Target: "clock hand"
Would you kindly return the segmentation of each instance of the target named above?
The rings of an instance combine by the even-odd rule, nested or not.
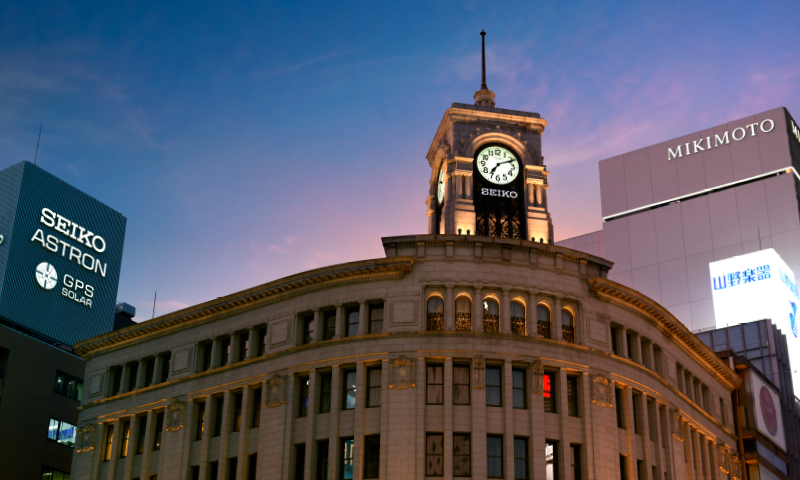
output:
[[[490,175],[493,174],[496,169],[499,165],[512,162],[514,160],[508,160],[506,161],[497,163],[490,173]]]

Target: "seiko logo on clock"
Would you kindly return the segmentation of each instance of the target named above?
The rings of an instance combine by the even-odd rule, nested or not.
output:
[[[513,191],[500,190],[498,189],[481,188],[481,193],[482,195],[499,197],[504,198],[510,198],[514,199],[518,197],[517,192]]]

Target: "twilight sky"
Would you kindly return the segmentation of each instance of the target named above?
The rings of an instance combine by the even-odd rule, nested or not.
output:
[[[150,319],[154,290],[159,290],[156,316],[318,266],[383,256],[380,237],[426,232],[425,201],[430,171],[424,156],[446,108],[453,102],[471,103],[480,83],[480,29],[487,30],[487,79],[500,107],[538,112],[549,122],[541,140],[550,181],[549,200],[557,240],[600,229],[598,160],[783,105],[800,117],[800,6],[797,1],[643,2],[508,2],[504,1],[420,2],[96,2],[8,0],[0,4],[0,169],[34,156],[39,123],[44,122],[38,165],[121,212],[128,220],[118,299],[138,307],[137,320]]]

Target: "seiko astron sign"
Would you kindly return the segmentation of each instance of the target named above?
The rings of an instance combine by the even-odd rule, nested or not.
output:
[[[28,162],[23,162],[0,172],[0,234],[5,239],[0,245],[0,317],[65,343],[72,344],[89,337],[108,332],[112,329],[126,221],[121,214]]]

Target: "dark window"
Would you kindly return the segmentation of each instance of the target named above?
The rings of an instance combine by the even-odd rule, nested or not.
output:
[[[308,415],[309,393],[309,377],[298,377],[299,385],[299,402],[298,417],[305,417]]]
[[[214,399],[215,414],[214,421],[214,428],[213,437],[217,437],[221,435],[222,431],[223,416],[224,410],[224,397],[218,397]]]
[[[503,437],[500,435],[487,435],[487,477],[492,478],[503,478]]]
[[[304,480],[305,453],[305,444],[296,444],[295,447],[295,480]]]
[[[658,421],[657,414],[657,409],[656,405],[655,400],[651,398],[647,398],[646,407],[647,405],[647,411],[649,426],[650,440],[654,442],[658,441],[657,422]]]
[[[136,454],[142,454],[144,451],[146,434],[147,420],[147,415],[142,416],[138,417],[138,426],[137,441]]]
[[[331,406],[332,378],[332,374],[329,372],[320,374],[320,400],[319,413],[326,413],[330,412]]]
[[[362,477],[365,478],[378,478],[380,473],[380,435],[370,435],[364,437],[365,448],[364,455],[364,471]]]
[[[627,471],[627,467],[626,456],[624,455],[620,455],[619,459],[620,475],[620,479],[623,480],[627,480],[628,478]]]
[[[263,327],[258,330],[258,356],[262,356],[266,353],[267,335],[267,327]]]
[[[443,365],[429,364],[428,363],[426,371],[426,400],[428,405],[439,405],[443,404],[443,386],[444,382]]]
[[[130,428],[131,424],[130,419],[126,421],[122,422],[122,430],[120,450],[119,454],[120,458],[125,458],[128,454],[128,449],[130,433]]]
[[[632,391],[632,402],[634,421],[634,431],[637,435],[642,433],[641,404],[641,394],[636,391]]]
[[[353,480],[354,454],[353,456],[354,440],[351,438],[342,438],[340,445],[340,480]]]
[[[343,409],[346,410],[355,408],[356,402],[356,371],[352,370],[350,371],[343,371]]]
[[[521,369],[512,369],[512,383],[513,403],[513,407],[523,409],[527,408],[525,379],[526,371]]]
[[[581,480],[581,445],[577,444],[572,444],[570,445],[572,452],[572,464],[573,480]],[[657,480],[655,476],[652,480]]]
[[[238,392],[233,395],[234,403],[234,415],[232,429],[233,432],[237,432],[241,430],[242,409],[243,403],[243,392]]]
[[[314,337],[314,327],[315,329],[314,320],[314,314],[308,314],[301,317],[301,320],[303,328],[302,340],[302,344],[310,344]]]
[[[248,463],[247,480],[256,480],[257,476],[257,454],[253,453],[248,456]]]
[[[444,466],[443,459],[444,451],[443,442],[444,436],[440,433],[427,433],[426,438],[426,476],[444,476]]]
[[[145,373],[144,386],[149,386],[154,383],[155,365],[155,357],[150,357],[145,360]]]
[[[195,439],[197,441],[202,440],[205,428],[205,427],[206,402],[198,402],[197,405],[196,430],[195,429],[196,434]]]
[[[47,438],[63,445],[73,447],[76,439],[76,427],[69,423],[52,418],[50,420],[47,434]]]
[[[453,475],[457,477],[467,477],[471,476],[471,438],[469,433],[460,434],[459,432],[453,435]]]
[[[140,363],[137,362],[129,364],[129,373],[128,380],[127,391],[132,391],[136,389],[136,382],[138,374],[139,368],[139,364]]]
[[[555,373],[545,372],[543,379],[543,386],[544,408],[545,412],[550,413],[557,413],[557,402],[555,377]]]
[[[369,309],[369,333],[381,333],[382,331],[384,315],[384,306],[382,302],[378,304],[372,304],[368,305]]]
[[[249,348],[250,339],[249,338],[249,332],[239,334],[239,348],[237,361],[243,361],[247,359]]]
[[[260,426],[261,410],[261,388],[253,389],[253,395],[251,423],[251,428],[255,428]]]
[[[336,333],[336,310],[330,310],[322,312],[324,329],[323,330],[323,340],[329,340],[333,339]]]
[[[328,476],[329,443],[329,440],[319,440],[317,443],[316,472],[316,480],[327,480]]]
[[[523,437],[514,437],[514,476],[515,480],[528,480],[528,439]]]
[[[612,350],[615,355],[622,356],[619,348],[619,337],[620,331],[619,327],[611,326],[611,336]]]
[[[121,389],[122,371],[122,367],[115,367],[110,370],[111,382],[110,382],[112,386],[111,389],[110,395],[115,395],[119,394]]]
[[[200,345],[202,358],[202,366],[201,371],[207,371],[211,368],[213,345],[211,342],[207,342]]]
[[[82,399],[82,394],[83,384],[81,379],[60,371],[57,371],[54,390],[55,392],[81,402]]]
[[[171,358],[171,353],[165,353],[161,355],[162,359],[161,371],[160,374],[159,383],[163,383],[167,381],[169,375]]]
[[[637,460],[637,475],[639,480],[647,480],[647,474],[644,462],[641,460]],[[703,465],[703,475],[705,478],[705,462]],[[705,455],[702,456],[705,457]]]
[[[71,474],[46,466],[42,466],[41,475],[41,480],[69,480]]]
[[[112,455],[113,433],[114,429],[113,425],[109,425],[106,427],[105,438],[104,450],[103,457],[103,461],[110,461]]]
[[[235,480],[237,472],[238,466],[238,457],[232,457],[228,459],[228,480]]]
[[[227,336],[220,339],[220,350],[221,348],[220,357],[220,366],[225,366],[230,363],[231,355],[231,336]]]
[[[154,439],[153,450],[159,450],[161,449],[163,429],[164,429],[164,413],[165,412],[161,411],[156,414],[155,433]]]
[[[578,408],[578,377],[574,376],[567,376],[567,389],[568,411],[568,415],[574,417],[579,417]]]
[[[214,461],[215,462],[210,462],[208,468],[208,476],[210,480],[218,480],[218,462]]]
[[[622,392],[620,388],[615,388],[615,407],[616,411],[617,423],[618,428],[625,429],[625,421],[623,412],[622,397]]]
[[[499,305],[497,301],[491,298],[486,298],[483,303],[484,307],[483,318],[483,327],[485,332],[499,333]]]
[[[545,468],[546,472],[545,478],[548,480],[556,480],[558,477],[558,441],[546,440],[546,464]]]
[[[352,337],[358,335],[359,325],[359,307],[348,307],[345,312],[346,318],[346,337]]]
[[[453,405],[470,405],[470,365],[453,365]]]
[[[193,480],[199,480],[200,478],[200,466],[198,465],[193,465],[189,468],[191,469],[191,473],[190,478]]]
[[[634,360],[635,349],[634,351],[635,339],[634,334],[627,332],[626,335],[627,355],[629,359]]]
[[[381,407],[381,395],[382,373],[381,367],[373,367],[367,369],[368,386],[367,397],[367,407]]]
[[[539,337],[544,338],[551,338],[551,332],[550,311],[548,307],[542,304],[538,304],[536,309],[537,315],[537,333]]]
[[[486,386],[486,406],[502,406],[501,385],[501,368],[498,366],[488,366],[485,368]]]

